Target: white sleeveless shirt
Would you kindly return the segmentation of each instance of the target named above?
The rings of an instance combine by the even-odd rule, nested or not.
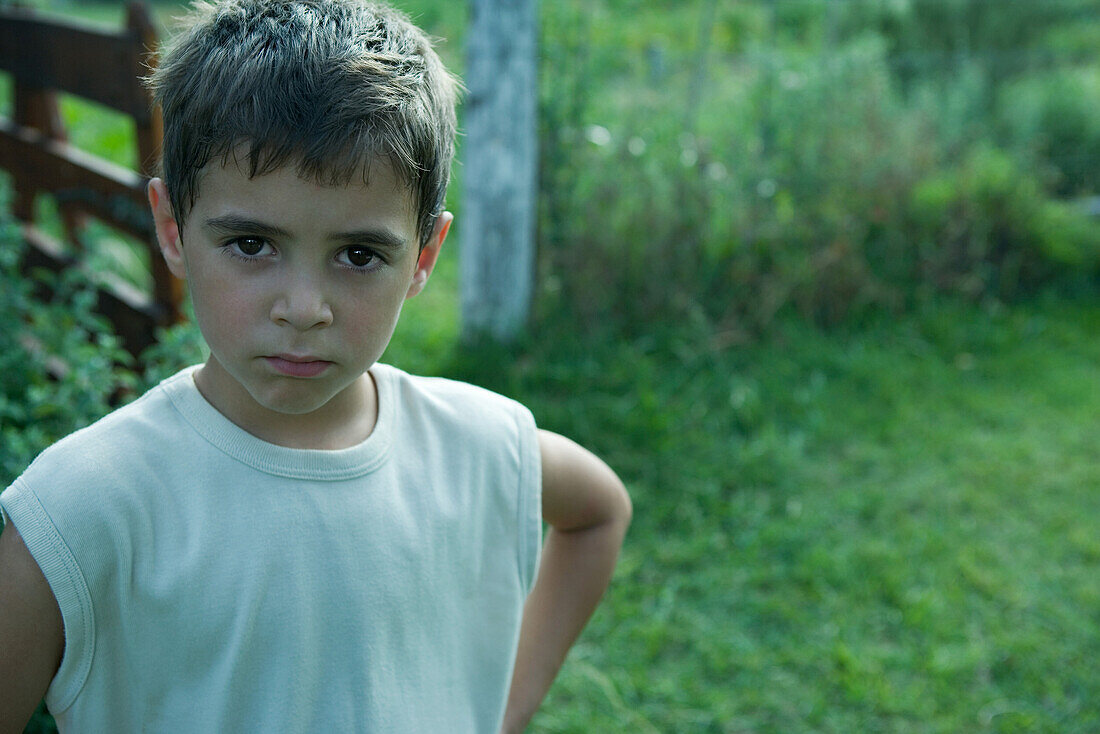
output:
[[[379,415],[373,434],[359,446],[335,451],[289,449],[264,442],[233,425],[199,394],[189,367],[137,400],[50,447],[0,497],[0,510],[18,529],[60,603],[66,635],[63,659],[46,698],[62,732],[498,732],[517,648],[523,602],[533,583],[541,538],[539,453],[533,417],[520,404],[476,387],[437,378],[417,378],[380,363],[371,368],[378,389]]]

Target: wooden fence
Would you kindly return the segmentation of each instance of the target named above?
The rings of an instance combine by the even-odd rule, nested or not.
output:
[[[144,189],[161,148],[162,122],[139,78],[155,63],[156,34],[143,4],[130,3],[125,28],[111,31],[50,17],[19,7],[0,7],[0,68],[12,75],[13,117],[0,117],[0,166],[11,174],[13,189],[12,213],[20,223],[28,248],[23,270],[46,267],[56,271],[85,266],[80,235],[86,217],[93,217],[145,244],[153,283],[152,293],[143,293],[108,272],[91,274],[99,289],[98,308],[114,325],[126,348],[135,355],[154,341],[155,328],[179,321],[183,286],[169,272],[159,252]],[[112,108],[134,119],[138,171],[125,168],[71,145],[59,113],[57,95],[62,91]],[[65,230],[64,243],[49,236],[35,223],[35,198],[43,193],[55,197]]]

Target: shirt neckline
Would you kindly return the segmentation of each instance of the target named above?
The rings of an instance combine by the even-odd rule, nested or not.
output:
[[[393,368],[377,363],[369,369],[376,387],[378,400],[378,415],[373,431],[363,442],[349,448],[330,450],[289,448],[265,441],[247,432],[228,419],[203,397],[194,382],[194,374],[202,365],[191,366],[162,382],[159,387],[166,393],[172,404],[190,426],[209,443],[230,457],[267,474],[291,478],[337,481],[364,475],[374,470],[384,462],[391,448],[394,417],[394,404],[396,392],[392,385]]]

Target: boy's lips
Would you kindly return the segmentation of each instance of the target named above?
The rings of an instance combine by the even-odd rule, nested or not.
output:
[[[333,362],[311,356],[281,355],[264,356],[264,360],[277,372],[294,377],[315,377],[324,372]]]

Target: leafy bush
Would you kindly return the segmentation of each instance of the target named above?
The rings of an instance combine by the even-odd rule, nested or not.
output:
[[[69,433],[101,417],[111,409],[112,401],[133,391],[137,383],[133,372],[125,367],[132,362],[105,321],[91,312],[96,295],[75,270],[59,277],[46,273],[38,273],[39,284],[48,284],[55,293],[47,302],[35,297],[36,283],[22,277],[17,266],[22,253],[20,232],[10,223],[1,223],[0,236],[0,313],[4,313],[6,328],[0,331],[0,441],[5,449],[0,458],[0,471],[5,487],[44,448]]]
[[[974,149],[962,163],[915,186],[910,199],[910,226],[919,261],[920,277],[940,288],[974,297],[989,295],[1008,300],[1050,278],[1058,268],[1070,267],[1095,272],[1100,261],[1100,227],[1074,206],[1046,199],[1039,181],[1003,151],[982,147]]]
[[[1046,54],[1060,49],[1050,43],[1051,37],[1063,28],[1077,26],[1100,10],[1098,0],[1045,0],[1041,2],[999,2],[995,0],[905,0],[894,2],[875,0],[853,0],[845,3],[834,3],[839,36],[848,37],[874,32],[885,39],[891,53],[899,62],[899,75],[906,81],[951,73],[964,60],[976,61],[988,70],[992,93],[1000,81],[1014,77],[1026,71],[1032,64],[1035,50]]]
[[[1100,194],[1100,119],[1095,112],[1100,93],[1100,69],[1065,69],[1024,79],[1008,87],[1002,96],[999,123],[1008,142],[1023,155],[1050,169],[1054,193],[1063,196],[1078,196],[1088,194]]]
[[[1083,274],[1095,272],[1096,226],[1054,196],[1086,190],[1100,167],[1100,153],[1093,162],[1092,72],[1063,72],[1066,81],[1030,95],[1030,107],[1012,108],[1008,91],[1049,47],[1046,39],[1096,0],[1062,0],[1052,7],[1005,8],[977,0],[828,4],[808,0],[784,5],[742,4],[736,14],[715,12],[713,26],[692,37],[683,18],[647,45],[606,24],[601,13],[555,4],[545,20],[541,87],[540,312],[599,329],[639,335],[659,321],[702,320],[727,339],[743,339],[767,329],[779,313],[796,312],[818,324],[834,324],[870,309],[901,309],[932,288],[1003,299],[1019,295],[1075,267]],[[708,53],[707,38],[724,38],[724,51]],[[1050,75],[1033,67],[1038,81]]]

